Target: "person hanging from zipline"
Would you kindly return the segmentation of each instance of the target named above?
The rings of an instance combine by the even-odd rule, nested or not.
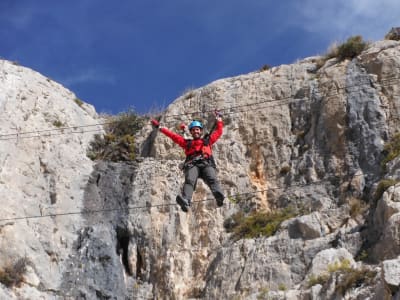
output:
[[[216,111],[216,123],[215,128],[210,134],[203,136],[203,125],[200,121],[194,120],[189,124],[189,130],[193,139],[186,139],[181,135],[175,133],[164,127],[161,127],[159,121],[155,120],[156,119],[151,120],[152,125],[160,130],[165,135],[171,139],[175,143],[184,149],[186,157],[183,167],[185,175],[185,181],[182,190],[182,195],[176,196],[176,201],[184,212],[187,212],[190,206],[193,193],[195,189],[198,178],[201,178],[209,187],[214,196],[218,207],[223,206],[224,198],[225,198],[216,175],[216,165],[212,153],[212,145],[219,139],[223,132],[223,123],[221,115]]]

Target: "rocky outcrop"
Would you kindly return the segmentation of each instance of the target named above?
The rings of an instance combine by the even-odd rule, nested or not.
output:
[[[392,139],[400,122],[399,82],[400,42],[382,41],[372,44],[356,58],[339,62],[333,58],[320,67],[317,57],[307,58],[294,64],[216,81],[179,97],[162,114],[161,125],[172,128],[193,118],[202,118],[209,130],[213,124],[213,112],[217,107],[223,115],[225,125],[224,134],[214,147],[220,181],[227,196],[224,206],[218,209],[208,188],[199,181],[189,214],[182,213],[174,202],[184,180],[178,165],[183,161],[182,150],[147,124],[136,136],[139,159],[131,163],[91,162],[85,154],[94,133],[90,129],[102,130],[101,122],[92,107],[76,100],[74,95],[57,84],[28,69],[2,61],[0,77],[0,194],[7,204],[0,214],[0,240],[0,256],[3,264],[25,256],[29,261],[21,286],[10,288],[0,284],[0,295],[12,299],[217,299],[222,298],[265,299],[382,299],[399,294],[396,274],[400,247],[398,229],[399,186],[395,184],[380,195],[376,191],[382,179],[399,180],[398,160],[391,161],[382,169],[384,144]],[[292,206],[301,214],[284,221],[273,235],[236,240],[225,229],[226,221],[238,212],[262,211],[273,212]]]
[[[58,293],[62,278],[63,269],[67,264],[68,257],[73,254],[73,245],[84,223],[79,215],[63,218],[50,217],[51,215],[68,212],[80,212],[83,208],[84,189],[94,166],[86,156],[86,148],[93,137],[93,130],[101,132],[102,126],[85,127],[101,122],[97,117],[93,107],[78,101],[74,94],[53,81],[31,70],[18,66],[6,61],[0,61],[0,193],[2,201],[1,219],[0,226],[0,268],[21,258],[27,258],[30,263],[30,275],[25,284],[14,292],[5,291],[6,295],[16,295],[5,298],[31,299],[43,297],[51,298]]]

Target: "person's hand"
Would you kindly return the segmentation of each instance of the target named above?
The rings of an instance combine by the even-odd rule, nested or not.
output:
[[[153,120],[152,118],[151,123],[155,128],[159,128],[160,124],[159,121],[158,121],[154,119]]]
[[[222,114],[217,110],[215,110],[215,114],[217,122],[218,121],[222,121]]]
[[[186,129],[186,125],[183,123],[182,122],[179,126],[179,129],[183,131]]]

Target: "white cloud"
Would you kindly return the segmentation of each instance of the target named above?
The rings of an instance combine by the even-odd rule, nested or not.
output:
[[[309,32],[322,34],[333,35],[337,38],[343,39],[352,35],[359,34],[368,39],[377,40],[382,39],[387,32],[393,27],[400,26],[398,16],[400,12],[400,1],[396,0],[383,0],[379,1],[373,0],[339,0],[333,1],[305,0],[296,5],[297,13],[293,15],[297,23]]]
[[[95,83],[103,83],[112,84],[112,85],[116,83],[116,78],[111,74],[102,71],[91,69],[87,69],[89,70],[84,70],[82,71],[78,74],[63,78],[58,81],[62,82],[64,85],[68,86],[72,86],[77,84],[88,83],[90,82]]]

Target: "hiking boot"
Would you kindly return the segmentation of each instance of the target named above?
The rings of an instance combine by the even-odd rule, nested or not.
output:
[[[223,205],[225,196],[220,192],[215,192],[214,195],[218,207],[222,207]]]
[[[188,212],[188,207],[190,206],[190,202],[181,196],[179,194],[176,198],[176,201],[181,208],[183,210],[181,211]]]

